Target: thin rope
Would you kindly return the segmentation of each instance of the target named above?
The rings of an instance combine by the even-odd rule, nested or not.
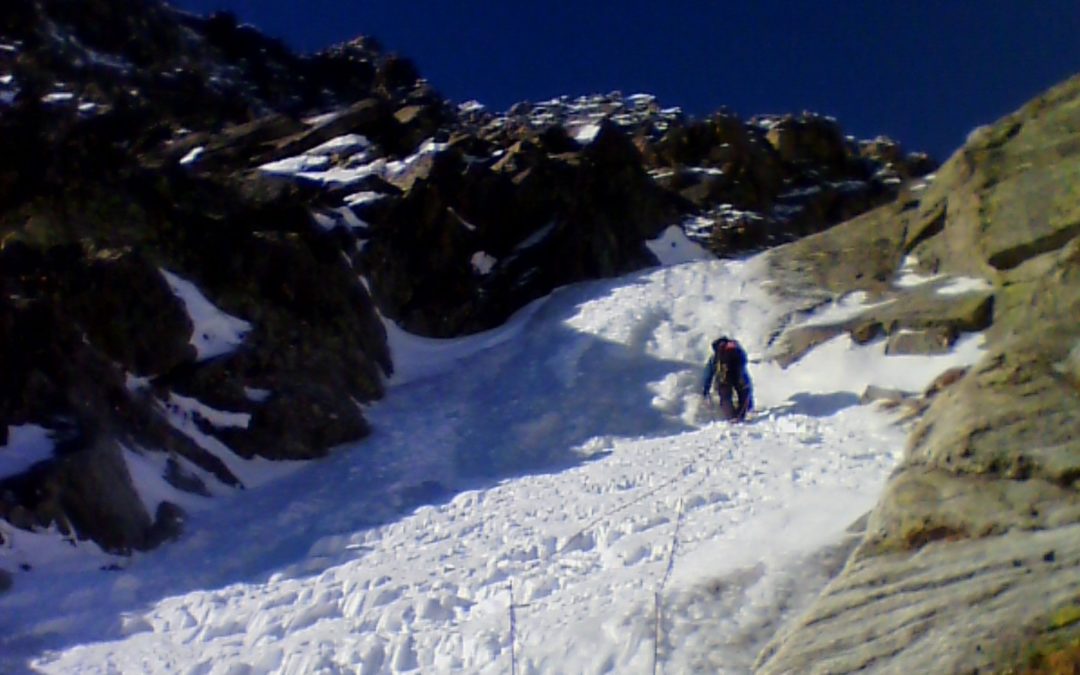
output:
[[[509,615],[510,644],[511,652],[511,675],[516,675],[517,671],[516,650],[516,623],[513,587],[512,579],[510,579],[508,584],[509,588],[509,603],[508,607]]]

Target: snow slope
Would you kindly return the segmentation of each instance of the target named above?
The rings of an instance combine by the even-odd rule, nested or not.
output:
[[[0,568],[31,564],[0,599],[0,671],[34,668],[44,672],[319,673],[645,673],[658,672],[744,672],[775,628],[807,604],[838,562],[845,528],[873,504],[903,445],[904,432],[880,411],[856,405],[867,383],[917,390],[946,367],[975,360],[980,338],[964,340],[953,356],[886,357],[881,342],[858,348],[842,336],[786,371],[766,362],[751,364],[759,410],[749,424],[732,425],[714,420],[697,391],[709,344],[721,331],[737,337],[759,358],[786,311],[764,291],[761,258],[746,261],[696,261],[560,289],[491,332],[456,341],[424,340],[388,326],[398,370],[386,400],[366,410],[376,430],[372,438],[254,489],[185,504],[192,512],[184,538],[150,554],[115,559],[84,543],[69,547],[54,536],[1,529],[15,547],[0,552]]]

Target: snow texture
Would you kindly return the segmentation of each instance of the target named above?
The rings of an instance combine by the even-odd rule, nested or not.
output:
[[[697,261],[565,287],[523,309],[502,327],[466,338],[439,341],[413,336],[386,322],[396,370],[386,399],[365,409],[375,428],[373,436],[266,484],[191,508],[184,537],[152,553],[116,559],[89,545],[59,546],[55,534],[0,530],[10,547],[0,550],[0,566],[14,572],[15,586],[0,598],[0,670],[36,669],[41,672],[340,673],[620,673],[749,672],[753,657],[779,626],[805,608],[841,560],[844,529],[872,506],[904,445],[905,432],[880,410],[856,404],[867,383],[917,390],[948,366],[971,362],[981,354],[979,336],[962,341],[956,353],[940,356],[885,356],[883,341],[860,347],[844,336],[826,344],[786,371],[771,363],[752,363],[758,409],[745,425],[718,421],[697,390],[710,342],[721,332],[736,336],[756,359],[788,311],[764,291],[765,267],[757,257],[748,261]],[[242,419],[182,400],[171,403],[178,428],[197,438],[194,417],[238,425]],[[167,496],[152,467],[137,473],[148,505]],[[133,451],[128,462],[150,461]]]
[[[0,446],[0,479],[20,474],[39,462],[51,459],[53,455],[54,444],[50,430],[34,424],[16,425],[7,427],[8,440],[6,446]]]
[[[198,360],[203,360],[229,353],[241,344],[251,328],[251,324],[243,320],[225,313],[210,302],[194,284],[163,269],[159,269],[175,295],[182,301],[193,324],[193,330],[190,342],[196,349]]]
[[[321,145],[302,154],[261,165],[260,170],[274,175],[294,177],[330,188],[341,188],[351,186],[369,177],[376,176],[391,182],[411,171],[415,164],[421,160],[445,149],[447,144],[428,139],[422,143],[415,153],[400,160],[389,161],[384,157],[372,158],[371,153],[372,147],[370,141],[362,136],[351,134],[332,139]],[[332,156],[348,155],[343,165],[335,165]]]

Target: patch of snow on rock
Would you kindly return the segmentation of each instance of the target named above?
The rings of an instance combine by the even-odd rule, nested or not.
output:
[[[344,203],[349,206],[360,206],[378,201],[384,198],[386,195],[382,193],[370,191],[362,191],[348,195],[344,199]]]
[[[35,464],[52,458],[55,444],[50,430],[34,424],[12,425],[7,426],[8,440],[6,446],[0,446],[0,480],[20,474],[31,468]]]
[[[66,102],[70,101],[74,98],[74,94],[70,92],[53,92],[42,97],[41,102],[49,104]]]
[[[251,323],[225,313],[210,302],[194,284],[166,270],[159,268],[174,294],[182,301],[193,324],[193,330],[190,342],[196,349],[198,360],[204,360],[231,352],[241,344],[251,329]]]
[[[364,136],[356,134],[347,134],[329,140],[309,151],[305,154],[316,155],[344,154],[359,150],[364,150],[371,147],[371,141]]]
[[[187,153],[179,160],[179,164],[186,166],[195,163],[201,156],[205,150],[204,146],[199,146],[194,148]]]
[[[208,406],[197,399],[170,392],[168,406],[173,410],[203,420],[215,428],[237,428],[246,429],[250,423],[251,415],[246,413],[223,411]]]
[[[973,277],[950,277],[946,283],[935,290],[937,294],[949,296],[966,294],[967,293],[988,291],[993,289],[992,284],[985,279]]]
[[[589,144],[595,139],[598,134],[601,126],[597,124],[585,124],[578,128],[574,136],[575,141],[582,144]]]
[[[682,228],[677,226],[670,226],[656,239],[648,241],[646,245],[662,265],[671,265],[700,260],[706,260],[714,258],[712,254],[688,238]]]
[[[331,160],[328,156],[303,154],[260,165],[259,169],[264,172],[274,174],[293,175],[321,169],[329,166]]]

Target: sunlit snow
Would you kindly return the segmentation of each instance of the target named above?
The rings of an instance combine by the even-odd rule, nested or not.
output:
[[[205,150],[204,146],[199,146],[192,149],[179,160],[179,164],[186,166],[197,162]]]
[[[765,292],[765,263],[759,257],[748,261],[698,261],[563,288],[525,308],[500,328],[456,341],[419,338],[387,324],[396,370],[386,399],[366,409],[374,435],[267,484],[210,500],[213,506],[192,510],[182,539],[131,559],[107,556],[90,545],[58,550],[45,535],[0,530],[15,547],[0,551],[0,566],[14,573],[14,588],[0,598],[0,669],[33,666],[43,672],[358,673],[627,673],[747,672],[757,652],[781,624],[805,607],[834,570],[845,528],[873,505],[903,446],[905,431],[882,412],[856,403],[867,383],[918,389],[947,367],[979,358],[981,337],[967,338],[951,356],[886,357],[882,341],[859,347],[844,336],[826,344],[786,371],[771,363],[752,363],[758,409],[746,425],[718,421],[699,395],[700,372],[712,339],[722,332],[740,339],[757,360],[788,310]],[[185,421],[208,412],[191,403]]]
[[[202,360],[228,353],[241,344],[251,328],[251,324],[243,320],[225,313],[210,302],[194,284],[161,268],[161,272],[175,295],[182,301],[193,324],[193,329],[190,341],[196,350],[198,359]]]
[[[949,276],[942,274],[927,275],[921,274],[917,271],[918,261],[914,255],[908,255],[904,259],[895,285],[902,288],[913,288],[936,282],[934,289],[937,294],[949,296],[977,292],[983,292],[992,290],[992,284],[984,279],[974,277],[954,276]]]

